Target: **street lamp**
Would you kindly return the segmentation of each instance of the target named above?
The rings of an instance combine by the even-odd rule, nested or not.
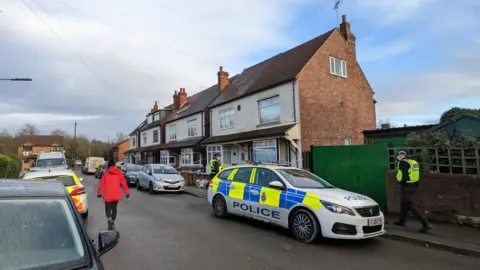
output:
[[[30,78],[0,78],[0,81],[32,81],[32,79]]]

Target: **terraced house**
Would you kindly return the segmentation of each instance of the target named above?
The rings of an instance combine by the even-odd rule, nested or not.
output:
[[[356,59],[355,37],[345,16],[343,16],[341,25],[307,42],[248,68],[239,74],[230,78],[228,73],[221,68],[217,75],[217,84],[191,97],[187,96],[185,88],[175,95],[180,95],[178,107],[174,95],[174,107],[170,115],[165,118],[165,143],[161,147],[160,162],[176,164],[180,167],[203,167],[206,160],[212,159],[214,152],[221,152],[224,166],[247,163],[250,161],[283,163],[298,167],[302,166],[302,152],[310,149],[311,145],[342,145],[363,144],[364,138],[362,131],[375,128],[376,122],[374,94]]]

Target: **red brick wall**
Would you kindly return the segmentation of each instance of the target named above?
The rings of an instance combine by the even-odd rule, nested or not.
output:
[[[422,209],[427,211],[427,215],[430,219],[440,221],[451,222],[455,221],[454,215],[460,215],[472,217],[480,217],[480,176],[468,175],[452,175],[425,173],[421,175],[420,185],[415,198],[415,201]],[[394,171],[387,174],[387,201],[389,212],[398,213],[400,209],[399,184],[396,180]]]
[[[118,161],[124,161],[124,153],[130,150],[130,140],[128,139],[117,146],[118,152]]]
[[[322,47],[306,65],[297,78],[299,87],[300,114],[302,145],[304,151],[309,150],[311,145],[343,145],[345,138],[352,138],[352,144],[364,144],[362,131],[375,129],[376,123],[375,106],[373,100],[373,93],[356,60],[354,46],[347,43],[339,31],[335,31]],[[329,57],[332,56],[347,61],[347,78],[331,75]]]

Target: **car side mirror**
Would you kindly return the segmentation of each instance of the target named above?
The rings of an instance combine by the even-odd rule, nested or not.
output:
[[[276,189],[280,189],[283,190],[285,188],[283,184],[281,182],[277,181],[271,181],[269,184],[269,186]]]
[[[109,251],[115,247],[118,243],[120,236],[119,232],[115,231],[101,231],[98,235],[98,250],[99,256],[101,256]]]

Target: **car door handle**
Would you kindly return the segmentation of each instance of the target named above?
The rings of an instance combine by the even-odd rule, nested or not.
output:
[[[250,193],[254,195],[259,195],[259,191],[255,190],[250,190]]]

